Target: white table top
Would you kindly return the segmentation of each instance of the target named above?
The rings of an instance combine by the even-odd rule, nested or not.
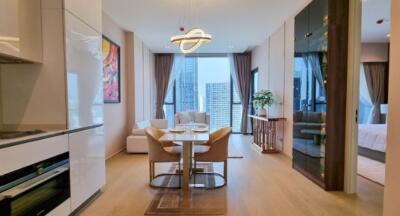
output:
[[[201,142],[205,142],[209,140],[209,133],[198,133],[193,132],[189,133],[167,133],[163,135],[160,139],[160,141],[169,141],[188,142],[196,142],[200,141]]]

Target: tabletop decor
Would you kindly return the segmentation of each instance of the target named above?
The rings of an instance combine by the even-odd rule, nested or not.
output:
[[[260,90],[253,95],[253,100],[252,98],[253,103],[258,109],[258,115],[261,116],[267,116],[267,109],[265,108],[266,104],[268,107],[271,107],[276,101],[274,97],[272,92],[269,90]]]
[[[104,103],[120,103],[120,46],[115,43],[108,38],[103,35],[102,44],[103,66],[103,87]]]

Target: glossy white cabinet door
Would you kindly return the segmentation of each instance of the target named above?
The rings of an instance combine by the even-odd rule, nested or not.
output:
[[[64,8],[82,20],[97,31],[101,33],[102,31],[102,1],[100,0],[65,0],[64,3]]]
[[[102,73],[102,55],[101,51],[102,45],[102,35],[78,19],[67,11],[65,12],[66,54],[67,82],[68,94],[68,125],[69,129],[75,129],[104,123],[103,122],[103,96]]]
[[[42,47],[41,8],[40,0],[0,0],[0,54],[30,61],[37,62],[42,62]]]
[[[103,186],[105,185],[105,144],[103,134],[103,127],[96,128],[69,134],[70,158],[70,170],[71,192],[71,204],[72,212]]]

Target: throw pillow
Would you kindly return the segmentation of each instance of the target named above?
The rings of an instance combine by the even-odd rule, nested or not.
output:
[[[194,119],[195,123],[201,123],[205,124],[206,122],[206,113],[204,112],[197,112],[199,113],[195,113],[195,115]]]

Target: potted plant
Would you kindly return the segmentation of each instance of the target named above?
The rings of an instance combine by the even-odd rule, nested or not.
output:
[[[267,116],[267,111],[265,108],[266,104],[269,108],[275,101],[275,99],[272,92],[269,90],[260,90],[260,91],[254,94],[253,97],[253,102],[256,107],[258,107],[258,115],[261,116]]]

